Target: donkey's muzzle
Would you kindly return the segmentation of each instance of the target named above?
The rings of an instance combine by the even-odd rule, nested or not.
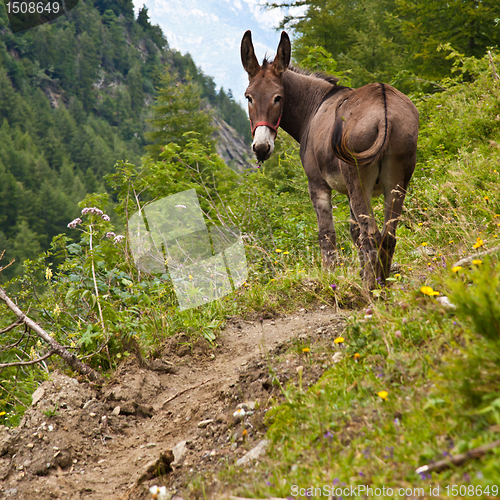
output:
[[[271,133],[271,130],[266,126],[258,126],[255,132],[252,148],[258,161],[261,162],[267,160],[271,155],[274,149],[274,139]]]
[[[270,157],[271,145],[269,144],[261,144],[257,147],[254,143],[253,148],[253,150],[258,161],[261,162],[266,160]]]

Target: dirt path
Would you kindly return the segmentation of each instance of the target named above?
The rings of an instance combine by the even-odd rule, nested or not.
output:
[[[302,310],[291,316],[262,321],[233,320],[218,339],[218,348],[210,349],[203,341],[189,347],[181,336],[171,340],[165,347],[161,357],[165,362],[157,361],[148,368],[142,368],[131,359],[121,367],[107,386],[100,391],[61,374],[56,374],[35,392],[32,406],[17,429],[0,428],[0,499],[150,499],[149,487],[154,484],[167,486],[173,498],[197,498],[196,484],[204,483],[212,498],[220,498],[220,487],[213,479],[221,464],[247,458],[246,453],[260,443],[255,453],[265,449],[263,416],[270,398],[279,396],[279,384],[295,377],[297,365],[304,364],[303,346],[311,346],[310,354],[324,363],[310,364],[304,371],[304,383],[314,382],[331,360],[326,348],[343,330],[344,318],[324,306],[313,311]]]

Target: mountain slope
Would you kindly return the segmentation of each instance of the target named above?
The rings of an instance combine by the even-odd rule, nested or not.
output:
[[[151,25],[145,8],[134,18],[132,1],[128,0],[98,0],[94,3],[82,1],[68,14],[51,23],[17,34],[11,34],[5,9],[0,8],[0,249],[7,249],[6,259],[16,259],[16,264],[8,270],[9,276],[21,273],[21,262],[26,258],[31,258],[47,247],[53,236],[64,231],[68,222],[78,213],[77,203],[88,193],[106,190],[102,176],[113,171],[116,161],[126,159],[137,164],[144,152],[149,104],[153,102],[160,76],[168,64],[182,79],[188,72],[199,85],[203,97],[222,119],[229,118],[232,126],[249,135],[245,112],[234,101],[229,93],[216,92],[214,81],[197,69],[191,57],[171,51],[159,27]]]

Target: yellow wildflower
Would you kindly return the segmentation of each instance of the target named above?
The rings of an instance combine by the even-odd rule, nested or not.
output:
[[[282,251],[282,250],[277,248],[275,251],[278,253],[281,253]]]
[[[480,265],[482,264],[482,260],[478,259],[476,259],[472,261],[472,264],[476,265]]]
[[[47,268],[45,274],[46,279],[49,280],[52,278],[53,274],[51,269],[49,268]]]
[[[434,291],[431,286],[424,286],[419,290],[424,294],[432,297],[440,294],[438,291]]]
[[[456,266],[452,267],[452,272],[456,273],[457,272],[461,270],[462,268],[462,266]]]
[[[302,349],[303,354],[304,353],[308,353],[310,352],[310,348],[309,348],[306,347]]]
[[[287,251],[283,252],[283,255],[288,255],[289,253],[290,252]]]
[[[359,353],[355,353],[354,355],[354,359],[357,361],[360,359],[361,355]]]
[[[4,416],[6,413],[7,412],[4,411],[0,412],[0,416]]]
[[[484,245],[484,241],[479,237],[477,237],[476,242],[473,246],[474,250],[475,249],[479,248]]]
[[[344,342],[344,338],[342,337],[337,337],[334,341],[334,343],[339,344],[343,343]]]
[[[427,242],[423,242],[422,241],[421,246],[426,247],[424,246],[428,246],[428,243]]]
[[[376,394],[382,399],[385,400],[387,400],[388,396],[388,392],[386,391],[381,391]]]

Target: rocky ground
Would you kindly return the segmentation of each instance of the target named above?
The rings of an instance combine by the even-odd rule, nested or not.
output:
[[[163,347],[160,358],[145,367],[132,358],[123,364],[104,387],[99,388],[57,372],[34,393],[32,405],[17,429],[0,428],[0,498],[17,499],[116,499],[143,500],[152,498],[149,488],[154,485],[167,487],[169,499],[201,498],[201,490],[206,498],[230,498],[232,488],[216,477],[222,467],[249,467],[265,453],[265,414],[271,402],[282,399],[281,387],[297,379],[297,367],[303,366],[303,385],[315,382],[324,370],[340,357],[333,340],[343,332],[345,318],[326,305],[285,317],[251,321],[236,319],[230,322],[213,348],[203,341],[193,344],[181,335],[168,341]]]

